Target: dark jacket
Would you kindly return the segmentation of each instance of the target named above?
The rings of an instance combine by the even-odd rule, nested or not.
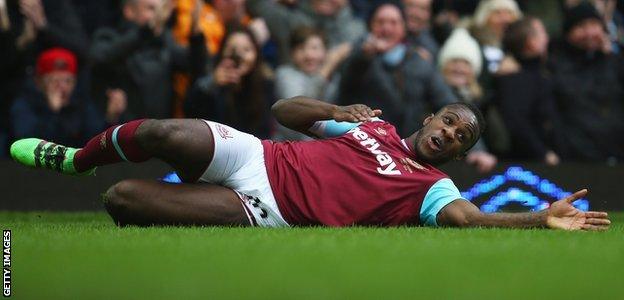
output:
[[[49,109],[45,95],[35,88],[33,83],[28,82],[24,92],[14,102],[10,110],[11,132],[12,138],[16,139],[32,137],[40,138],[64,145],[75,147],[81,147],[91,138],[103,130],[104,130],[106,125],[103,117],[97,113],[95,107],[88,97],[80,96],[85,94],[76,91],[72,94],[69,105],[63,108],[57,113],[53,112]]]
[[[411,33],[407,35],[406,39],[406,43],[414,47],[421,47],[428,51],[431,55],[431,60],[434,61],[437,59],[440,47],[437,42],[433,37],[430,31],[427,29],[422,31],[416,35]]]
[[[185,114],[189,117],[206,119],[224,124],[262,139],[269,139],[272,133],[272,129],[271,106],[274,100],[274,85],[272,80],[264,80],[260,90],[244,87],[237,91],[232,88],[218,86],[214,81],[212,75],[208,75],[197,80],[189,92],[189,96],[185,104]]]
[[[520,60],[521,70],[517,73],[496,77],[496,99],[505,124],[511,136],[512,145],[510,154],[511,158],[543,160],[547,151],[552,150],[561,155],[562,149],[562,135],[559,115],[556,110],[552,84],[543,64],[538,58],[533,60]]]
[[[567,149],[572,159],[583,160],[602,161],[610,157],[624,159],[624,92],[622,66],[621,60],[615,56],[598,53],[589,54],[566,43],[560,43],[551,56],[555,99],[560,112],[565,130],[565,137]]]
[[[306,1],[299,1],[300,4],[290,7],[278,3],[272,0],[250,0],[246,2],[247,10],[254,16],[260,17],[264,19],[273,39],[277,42],[279,48],[278,53],[280,63],[286,63],[290,61],[289,37],[290,38],[291,31],[301,26],[311,26],[321,30],[325,33],[328,44],[328,49],[345,42],[354,42],[366,33],[365,26],[361,20],[353,16],[349,5],[345,6],[333,16],[321,16],[313,12],[311,8],[306,6]]]
[[[145,117],[156,118],[166,118],[171,116],[173,91],[172,82],[172,72],[177,71],[190,71],[196,79],[202,72],[206,63],[206,52],[203,35],[199,34],[192,37],[190,47],[184,48],[176,44],[169,31],[165,30],[160,36],[154,36],[151,30],[146,27],[140,27],[131,23],[125,22],[117,29],[107,28],[96,31],[90,51],[90,58],[93,64],[92,96],[101,112],[105,111],[107,101],[106,90],[112,88],[120,88],[126,92],[128,103],[127,111],[122,116],[122,120]]]
[[[397,66],[389,66],[385,63],[380,55],[373,57],[367,57],[361,50],[361,44],[356,44],[353,52],[346,62],[339,93],[338,103],[342,105],[361,103],[383,111],[383,119],[396,125],[401,136],[407,136],[422,127],[422,123],[426,116],[446,105],[457,101],[451,89],[447,86],[442,77],[433,64],[425,60],[414,50],[408,49],[404,58]]]

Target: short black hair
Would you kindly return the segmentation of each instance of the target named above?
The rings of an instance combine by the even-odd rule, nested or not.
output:
[[[395,7],[399,10],[401,17],[402,17],[404,26],[406,26],[407,19],[404,7],[402,3],[403,2],[386,0],[378,3],[374,5],[375,6],[371,9],[369,14],[366,20],[366,24],[368,29],[370,31],[373,19],[376,14],[380,8],[387,5]]]
[[[320,38],[326,48],[327,46],[327,40],[323,32],[313,27],[307,26],[301,26],[294,29],[291,33],[289,37],[289,42],[290,50],[292,51],[300,46],[305,44],[307,40],[315,36]]]
[[[486,122],[484,117],[480,109],[475,105],[471,103],[465,102],[458,102],[456,103],[449,104],[443,107],[440,111],[444,110],[451,107],[457,107],[469,110],[476,118],[478,124],[479,130],[477,137],[469,148],[472,148],[476,143],[484,132],[486,128]]]
[[[525,16],[524,18],[516,21],[510,24],[505,31],[504,36],[502,42],[504,51],[510,54],[517,59],[522,59],[524,50],[528,39],[534,32],[533,24],[535,21],[539,21],[539,19],[531,16]]]
[[[601,15],[593,4],[587,1],[581,1],[580,3],[572,7],[565,10],[563,26],[563,33],[566,35],[577,25],[586,20],[591,19],[596,20],[602,24],[603,27],[606,31],[606,26],[603,20]]]

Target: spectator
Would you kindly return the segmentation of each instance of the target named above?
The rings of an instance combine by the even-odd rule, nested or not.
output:
[[[554,105],[554,97],[551,83],[545,69],[545,63],[548,53],[548,47],[549,37],[541,20],[533,17],[525,17],[524,19],[514,22],[507,28],[503,41],[503,48],[519,63],[519,71],[497,77],[497,93],[498,103],[505,123],[511,135],[512,149],[510,157],[516,159],[530,159],[544,162],[549,165],[557,165],[560,161],[560,155],[556,153],[561,151],[562,145],[561,138],[562,134],[558,115]]]
[[[479,107],[482,96],[482,91],[477,80],[482,68],[482,59],[478,44],[469,34],[465,28],[457,28],[451,35],[442,47],[438,61],[438,65],[445,81],[452,89],[459,101],[473,104]],[[476,166],[479,171],[483,173],[491,171],[495,166],[497,162],[497,158],[489,152],[481,138],[468,154],[466,158],[467,162]]]
[[[39,137],[59,143],[66,144],[75,147],[81,146],[93,136],[105,128],[104,120],[97,112],[89,98],[77,92],[76,86],[77,62],[75,55],[66,49],[58,48],[53,48],[42,53],[37,60],[36,68],[35,87],[26,90],[14,103],[11,110],[12,137],[17,139],[31,137]]]
[[[345,63],[345,69],[341,80],[339,100],[341,104],[363,103],[373,108],[382,110],[384,119],[397,125],[400,134],[405,136],[421,127],[421,122],[427,115],[441,107],[456,100],[451,90],[433,65],[403,43],[405,36],[405,22],[398,7],[391,4],[385,4],[378,7],[373,13],[369,24],[371,32],[368,38],[356,44],[352,53]]]
[[[491,152],[499,154],[505,154],[511,151],[511,145],[510,138],[495,102],[494,93],[494,78],[495,76],[515,71],[516,65],[501,64],[504,58],[504,54],[501,44],[504,31],[509,24],[520,18],[522,14],[514,0],[482,0],[478,5],[473,17],[472,23],[470,27],[470,32],[480,45],[484,63],[484,70],[479,78],[479,83],[483,90],[483,94],[481,108],[489,125],[483,137]]]
[[[88,40],[82,29],[77,15],[68,0],[48,1],[44,3],[40,0],[21,0],[17,1],[0,1],[0,46],[0,89],[0,157],[4,155],[7,148],[5,144],[9,128],[9,112],[12,100],[17,96],[16,92],[20,90],[25,79],[31,76],[31,66],[35,63],[37,56],[41,51],[53,47],[63,47],[75,52],[80,60],[85,57]]]
[[[621,12],[616,9],[617,5],[616,0],[593,0],[593,4],[602,16],[607,29],[608,37],[611,42],[611,47],[610,51],[616,54],[620,54],[621,50],[624,40],[624,16]]]
[[[276,72],[276,97],[280,100],[300,95],[334,102],[336,95],[339,76],[334,76],[334,71],[349,54],[352,48],[349,44],[345,44],[327,53],[324,37],[320,32],[311,27],[300,27],[293,31],[290,39],[291,59],[292,63],[280,66]],[[273,140],[305,140],[310,138],[303,134],[296,132],[278,124]]]
[[[271,133],[270,108],[274,99],[272,74],[270,69],[263,61],[257,45],[251,32],[245,29],[236,29],[225,35],[224,44],[216,58],[216,68],[212,73],[197,80],[189,93],[189,97],[185,104],[185,113],[190,117],[209,119],[234,127],[262,138],[269,138]]]
[[[172,30],[175,41],[182,46],[188,46],[191,35],[192,21],[197,18],[199,30],[204,36],[206,46],[211,56],[216,55],[220,47],[227,28],[225,27],[248,26],[257,37],[263,40],[259,43],[262,44],[268,39],[268,30],[265,23],[262,19],[256,19],[252,20],[245,12],[244,0],[213,0],[208,3],[201,0],[176,0],[175,24]],[[173,84],[175,97],[174,98],[173,117],[184,117],[183,109],[188,87],[190,86],[192,79],[187,73],[179,72],[174,74]]]
[[[567,148],[571,159],[601,161],[611,158],[624,159],[624,111],[622,99],[624,99],[624,88],[622,84],[621,61],[609,52],[611,45],[607,36],[602,18],[591,4],[583,2],[566,12],[563,41],[555,47],[551,57],[555,96],[559,111],[561,111]]]
[[[215,0],[211,1],[193,0],[176,0],[176,6],[175,25],[173,28],[174,37],[178,43],[185,46],[188,45],[192,26],[193,14],[198,14],[199,19],[198,23],[199,29],[204,36],[206,43],[206,47],[211,55],[216,55],[221,45],[226,31],[226,27],[231,26],[237,27],[250,25],[252,21],[246,13],[243,0]]]
[[[464,28],[457,28],[447,40],[445,43],[438,59],[438,65],[446,82],[453,90],[458,98],[464,102],[470,102],[480,107],[480,103],[482,96],[482,90],[477,80],[482,70],[482,59],[478,43],[474,40]]]
[[[57,46],[66,48],[73,52],[79,60],[85,59],[88,46],[88,39],[77,14],[73,6],[69,0],[52,1],[32,0],[18,0],[20,15],[15,15],[16,19],[23,22],[23,30],[32,34],[34,50],[32,57],[33,62],[38,53],[46,49]],[[29,44],[26,40],[21,40],[22,43]]]
[[[121,119],[125,120],[143,117],[164,118],[171,116],[173,87],[172,86],[172,73],[177,70],[190,71],[197,77],[203,72],[206,61],[206,52],[203,36],[199,32],[196,18],[192,23],[192,36],[189,49],[183,48],[176,44],[165,24],[171,12],[171,3],[167,0],[126,0],[121,7],[124,19],[118,28],[104,28],[96,31],[90,52],[90,57],[93,63],[92,95],[101,111],[105,111],[110,104],[106,95],[110,89],[120,89],[126,94],[129,101]]]
[[[479,43],[484,57],[485,69],[490,75],[499,72],[500,63],[505,55],[501,48],[501,44],[504,32],[507,26],[518,19],[522,16],[517,4],[514,0],[482,0],[479,4],[474,15],[473,26],[471,29],[471,33]]]
[[[407,30],[408,34],[406,39],[407,43],[417,49],[424,58],[429,57],[430,62],[437,57],[439,49],[439,45],[433,37],[430,31],[431,8],[432,0],[401,0],[405,11]]]
[[[288,42],[291,30],[301,26],[312,26],[324,32],[327,38],[328,48],[331,49],[346,42],[353,42],[365,34],[365,28],[361,21],[353,16],[347,0],[310,0],[310,7],[300,4],[298,0],[282,0],[278,1],[270,0],[248,0],[247,5],[248,11],[254,16],[262,17],[266,22],[272,36],[278,44],[279,49],[278,54],[280,63],[287,63],[290,57],[289,43]]]

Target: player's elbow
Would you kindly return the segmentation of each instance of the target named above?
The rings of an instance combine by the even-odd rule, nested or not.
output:
[[[483,226],[483,218],[484,214],[482,212],[478,211],[476,212],[472,212],[464,214],[460,221],[460,223],[459,227],[466,228],[476,227]]]
[[[462,228],[466,228],[477,227],[482,226],[482,222],[481,219],[482,213],[480,212],[471,212],[469,213],[465,213],[454,216],[451,223],[455,227]]]
[[[277,117],[279,116],[283,109],[286,104],[286,99],[280,99],[272,105],[271,110],[272,114]]]
[[[281,99],[274,103],[271,108],[272,113],[277,117],[278,116],[283,116],[288,113],[295,104],[296,106],[296,100],[303,96],[296,96],[294,97],[283,99]]]
[[[292,129],[297,130],[300,113],[297,108],[297,103],[296,101],[300,96],[279,100],[271,106],[271,111],[276,120],[282,125]]]

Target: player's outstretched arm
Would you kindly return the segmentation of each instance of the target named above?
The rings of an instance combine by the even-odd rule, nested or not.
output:
[[[497,227],[520,228],[548,228],[570,230],[607,230],[610,224],[610,221],[606,212],[594,212],[596,211],[584,212],[577,209],[571,204],[576,200],[583,197],[587,194],[587,190],[583,189],[565,198],[555,202],[547,209],[538,212],[516,213],[499,213],[487,214],[483,213],[473,204],[467,201],[461,199],[452,202],[443,208],[437,216],[437,223],[443,226],[466,227]]]
[[[272,107],[272,112],[279,123],[288,128],[313,136],[309,130],[317,121],[330,120],[334,120],[338,122],[350,122],[354,123],[366,121],[381,115],[381,110],[374,110],[363,104],[357,104],[346,106],[340,106],[314,99],[302,96],[297,96],[292,98],[282,99],[276,102]]]

